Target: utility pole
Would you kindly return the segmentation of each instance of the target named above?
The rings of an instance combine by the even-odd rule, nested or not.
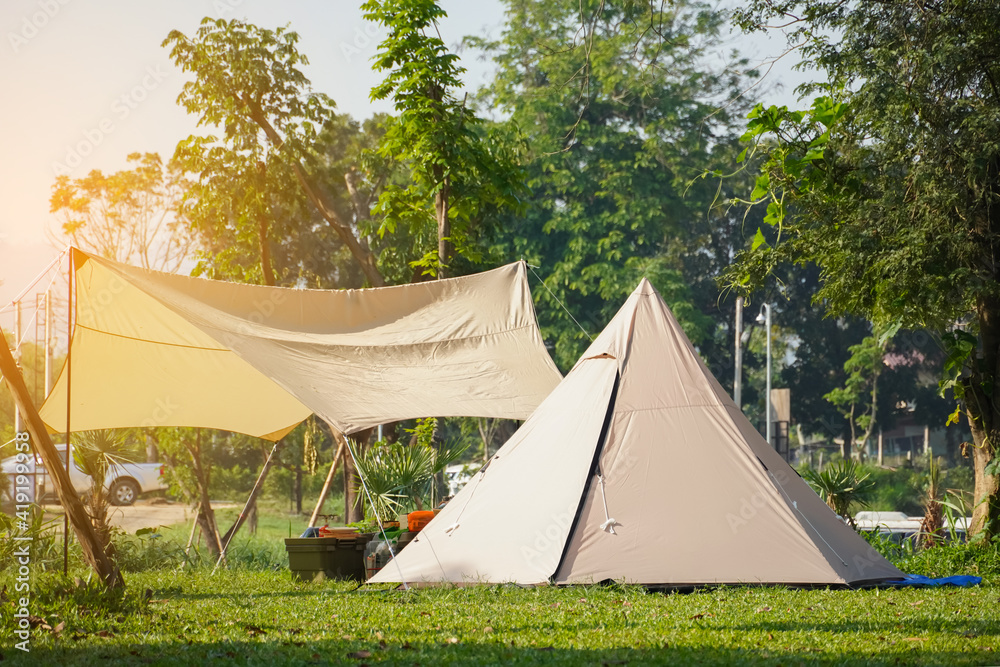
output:
[[[45,390],[44,395],[46,399],[51,392],[53,384],[53,350],[52,337],[53,333],[51,295],[51,290],[47,290],[44,297],[45,309],[44,336],[45,344],[45,360],[44,364],[45,374]]]
[[[735,367],[733,398],[735,404],[738,409],[742,410],[741,396],[742,382],[742,328],[743,306],[744,300],[742,296],[738,296],[736,300],[735,331],[735,351],[734,355]]]
[[[767,337],[766,358],[766,397],[765,408],[766,430],[766,439],[769,445],[773,446],[773,425],[771,417],[771,386],[772,364],[771,305],[766,303],[763,304],[761,313],[757,316],[756,321],[765,325]]]

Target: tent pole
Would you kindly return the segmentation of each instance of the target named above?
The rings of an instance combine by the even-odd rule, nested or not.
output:
[[[345,442],[343,434],[334,429],[334,433],[335,437],[338,441],[338,447],[332,461],[331,466],[320,494],[319,499],[309,521],[308,527],[314,527],[322,508],[329,493],[337,468],[338,464],[344,453]]]
[[[14,356],[16,364],[20,369],[22,366],[22,354],[21,350],[22,336],[22,303],[19,299],[15,304],[14,351]],[[15,435],[24,431],[20,409],[15,402],[14,411],[14,427]]]
[[[125,584],[120,572],[108,555],[96,533],[84,506],[74,489],[70,479],[61,466],[57,451],[40,416],[32,401],[22,375],[16,364],[6,343],[3,332],[0,333],[0,372],[21,412],[26,424],[34,452],[40,455],[53,480],[68,523],[70,519],[78,537],[85,559],[93,568],[107,588],[116,588]],[[21,503],[26,510],[29,503]]]
[[[67,295],[67,341],[66,370],[67,383],[66,394],[66,432],[65,436],[66,452],[65,470],[67,479],[70,479],[71,437],[71,406],[72,384],[72,366],[71,362],[72,356],[73,291],[74,257],[73,249],[71,247],[68,254]],[[69,514],[64,505],[64,529],[63,552],[63,565],[64,575],[68,575],[69,525]]]
[[[226,556],[228,547],[244,522],[251,504],[255,501],[261,489],[263,480],[272,463],[273,458],[281,441],[275,442],[263,468],[260,473],[248,499],[236,522],[230,531],[224,543],[218,560],[213,570],[213,575]]]

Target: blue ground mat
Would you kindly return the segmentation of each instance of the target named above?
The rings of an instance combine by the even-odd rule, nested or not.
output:
[[[904,579],[900,580],[884,582],[882,585],[900,587],[927,587],[950,586],[968,587],[975,586],[981,583],[982,578],[974,576],[960,575],[938,578],[932,578],[920,575],[906,575]]]

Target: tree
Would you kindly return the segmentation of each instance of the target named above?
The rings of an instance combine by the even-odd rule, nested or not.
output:
[[[334,103],[329,97],[310,91],[310,83],[299,67],[309,62],[297,49],[298,34],[285,29],[267,30],[240,21],[204,18],[194,40],[174,29],[162,44],[171,47],[170,56],[183,71],[192,72],[196,79],[185,83],[178,101],[189,112],[199,116],[199,125],[221,128],[222,135],[192,136],[178,146],[178,155],[191,169],[200,169],[204,197],[229,190],[235,198],[221,203],[235,216],[245,238],[256,238],[260,248],[262,277],[268,281],[272,218],[267,200],[278,192],[287,192],[291,182],[296,182],[314,209],[339,237],[372,287],[386,284],[365,236],[331,203],[328,194],[319,187],[310,167],[314,158],[313,147],[320,132],[332,121]],[[234,187],[218,182],[211,179],[236,178]]]
[[[814,297],[835,312],[850,313],[886,327],[925,328],[936,334],[948,353],[941,390],[953,392],[972,429],[976,503],[972,528],[988,537],[1000,533],[1000,461],[996,458],[1000,432],[1000,402],[995,384],[1000,374],[1000,87],[1000,14],[993,3],[980,0],[921,3],[909,0],[848,4],[835,0],[750,1],[737,15],[745,29],[760,29],[773,20],[788,23],[789,39],[802,44],[803,64],[822,70],[825,83],[808,88],[821,94],[807,111],[757,107],[750,117],[746,138],[764,159],[751,200],[768,206],[764,222],[780,231],[780,240],[770,244],[758,233],[750,249],[741,254],[727,279],[732,286],[746,288],[760,284],[773,268],[785,262],[815,262],[821,269],[822,285]]]
[[[156,153],[131,153],[127,159],[135,168],[106,175],[99,170],[93,170],[85,177],[74,180],[62,174],[55,179],[50,200],[51,211],[59,216],[61,222],[59,234],[77,247],[110,259],[151,269],[172,272],[179,270],[193,248],[194,238],[185,220],[177,214],[185,186],[178,164],[172,162],[165,165]]]
[[[224,545],[210,500],[209,490],[212,470],[211,457],[206,455],[203,447],[202,428],[160,428],[153,432],[159,450],[169,472],[172,485],[187,501],[197,507],[196,522],[199,526],[207,548],[214,561],[218,559],[223,550]]]
[[[845,459],[837,462],[820,472],[810,469],[805,473],[804,478],[823,499],[832,510],[847,521],[852,526],[857,527],[850,510],[852,505],[867,506],[876,485],[869,472],[863,472],[861,464],[853,459]]]
[[[733,242],[738,240],[739,218],[712,206],[716,186],[696,176],[730,161],[738,150],[736,124],[740,103],[720,112],[718,103],[743,88],[743,77],[733,71],[713,72],[705,54],[717,44],[723,17],[697,2],[660,3],[644,2],[621,3],[509,0],[506,4],[508,21],[498,41],[471,40],[492,56],[498,70],[493,83],[482,95],[483,103],[511,117],[528,139],[528,197],[524,214],[506,219],[504,240],[493,248],[494,257],[524,258],[545,276],[545,288],[534,290],[545,337],[553,343],[556,362],[565,369],[575,361],[588,341],[587,332],[600,331],[642,276],[648,276],[670,304],[692,341],[714,349],[715,322],[706,313],[719,316],[719,291],[712,279],[729,260]],[[563,306],[581,323],[578,327]],[[588,17],[581,29],[580,16]]]
[[[80,434],[72,449],[72,455],[77,467],[90,478],[90,489],[84,499],[95,533],[109,558],[117,564],[117,553],[111,539],[112,531],[109,521],[108,510],[111,503],[108,489],[105,485],[108,471],[113,470],[126,463],[134,462],[132,449],[128,441],[128,433],[120,431],[102,430],[85,432]]]
[[[879,379],[884,366],[883,357],[888,336],[881,337],[874,335],[867,337],[860,343],[849,348],[851,356],[844,364],[844,370],[848,375],[844,385],[829,392],[825,397],[831,403],[839,407],[850,426],[850,440],[845,444],[844,453],[846,458],[851,456],[853,448],[857,447],[859,457],[863,459],[868,453],[867,446],[877,421],[878,393]],[[858,438],[858,429],[863,430],[863,435]]]
[[[366,19],[383,24],[389,31],[374,59],[374,69],[387,72],[385,80],[371,90],[371,100],[393,99],[398,116],[390,121],[376,153],[384,161],[406,165],[408,179],[402,183],[390,183],[382,192],[375,210],[381,217],[381,234],[403,224],[414,235],[424,235],[429,223],[436,224],[437,248],[425,253],[414,265],[439,278],[455,271],[450,265],[454,252],[476,261],[480,252],[475,246],[474,225],[485,226],[496,221],[495,212],[505,208],[517,208],[524,189],[517,142],[498,124],[484,133],[482,121],[466,103],[455,98],[453,91],[461,86],[462,69],[457,54],[450,53],[440,37],[429,33],[446,14],[433,0],[370,0],[362,5]]]

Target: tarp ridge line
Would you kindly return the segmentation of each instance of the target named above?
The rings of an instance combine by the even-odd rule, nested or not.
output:
[[[232,352],[229,348],[224,347],[214,348],[151,340],[102,330],[77,323],[76,327],[88,330],[96,333],[143,343],[188,349],[216,352]]]

